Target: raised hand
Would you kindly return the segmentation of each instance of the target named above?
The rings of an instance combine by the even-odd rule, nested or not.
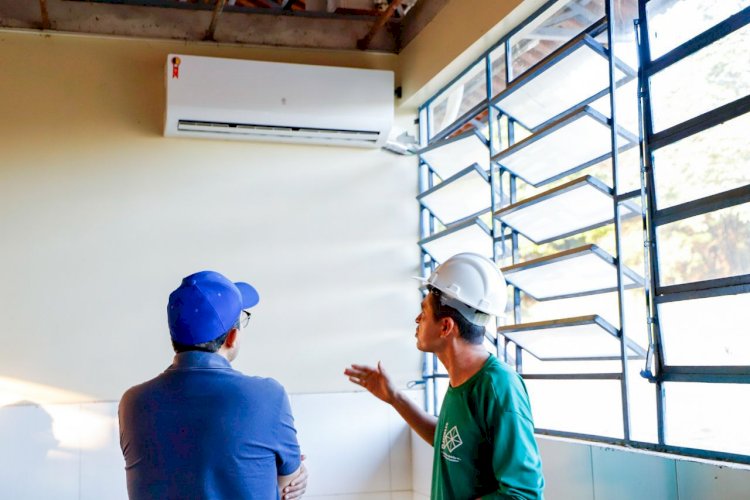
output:
[[[363,387],[375,396],[387,403],[393,404],[395,396],[397,392],[395,387],[387,374],[383,368],[381,362],[378,362],[377,369],[366,365],[352,364],[349,368],[345,369],[344,374],[347,375],[350,381]]]

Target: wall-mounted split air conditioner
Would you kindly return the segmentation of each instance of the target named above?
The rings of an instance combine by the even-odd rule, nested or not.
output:
[[[394,72],[388,71],[239,60],[169,54],[165,70],[167,99],[164,136],[291,142],[366,147],[380,147],[385,144],[393,122],[394,106]]]

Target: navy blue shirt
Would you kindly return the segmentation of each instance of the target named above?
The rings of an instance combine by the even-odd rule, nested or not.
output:
[[[277,476],[291,474],[300,467],[300,453],[288,398],[283,387],[273,379],[246,376],[234,370],[225,358],[217,354],[192,351],[177,354],[172,365],[156,378],[132,388],[125,393],[119,405],[120,439],[126,466],[128,494],[131,499],[278,499]]]

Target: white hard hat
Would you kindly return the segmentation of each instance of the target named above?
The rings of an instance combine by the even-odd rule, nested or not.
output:
[[[455,300],[480,312],[491,315],[503,316],[507,300],[506,282],[499,268],[490,260],[483,256],[473,253],[460,253],[451,257],[441,264],[435,270],[426,280],[422,279],[423,283],[440,291],[442,295]]]

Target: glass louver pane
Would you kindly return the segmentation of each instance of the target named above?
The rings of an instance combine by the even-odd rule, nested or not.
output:
[[[665,399],[669,402],[665,414],[665,427],[670,430],[666,436],[666,443],[671,445],[704,449],[746,455],[750,455],[750,435],[747,431],[747,423],[750,418],[750,384],[665,382]],[[736,498],[742,498],[746,494],[739,494]]]
[[[533,403],[534,421],[537,429],[550,429],[594,435],[621,438],[623,434],[621,384],[619,380],[525,380],[530,399]]]
[[[605,13],[604,0],[557,0],[537,16],[531,18],[528,24],[510,37],[512,67],[512,73],[514,77],[520,76],[531,67],[601,18]]]
[[[747,135],[750,128],[750,112],[736,118],[653,151],[656,201],[657,208],[661,209],[709,196],[750,184],[750,142]]]
[[[612,291],[617,288],[617,275],[613,258],[594,244],[581,247],[504,268],[502,270],[506,280],[537,300],[547,300]],[[642,284],[642,279],[630,269],[624,267],[624,287],[629,288]]]
[[[691,300],[662,303],[658,306],[660,327],[666,364],[671,365],[723,365],[733,366],[750,365],[750,336],[747,332],[750,321],[750,293],[720,296]],[[720,327],[716,326],[720,320]]]
[[[607,91],[609,84],[608,57],[603,47],[587,35],[582,35],[550,57],[549,62],[530,72],[515,82],[496,101],[496,106],[529,129],[535,129],[547,121],[598,94]],[[632,73],[626,74],[624,70],[625,66],[621,64],[616,67],[615,81],[634,78]]]
[[[716,2],[708,2],[704,0],[649,0],[646,4],[649,32],[649,38],[652,60],[657,58],[725,19],[750,6],[750,0],[735,0]]]
[[[638,84],[637,79],[634,79],[618,87],[615,92],[616,100],[617,119],[618,125],[634,135],[639,129]],[[592,108],[597,111],[607,118],[611,118],[610,100],[610,96],[608,92],[590,104]]]
[[[527,351],[542,361],[566,360],[570,361],[581,360],[611,360],[620,359],[620,342],[616,329],[599,316],[594,315],[589,316],[499,327],[498,332],[515,342]],[[632,344],[628,347],[628,357],[633,358],[642,358],[645,353],[643,349]]]
[[[492,258],[492,239],[489,228],[477,217],[445,229],[441,232],[419,241],[420,246],[439,263],[443,262],[455,254],[463,252],[474,252]]]
[[[607,224],[613,221],[613,204],[610,188],[591,176],[585,176],[528,199],[519,202],[502,209],[495,213],[497,218],[523,235],[536,244],[541,244]],[[637,215],[637,207],[623,204],[623,216]]]
[[[435,173],[443,179],[448,179],[465,168],[474,164],[480,165],[481,170],[489,170],[489,154],[487,146],[474,132],[467,132],[458,137],[444,141],[432,146],[420,153],[421,158],[428,163]]]
[[[610,156],[611,150],[610,130],[605,117],[590,108],[586,107],[576,111],[518,143],[495,155],[493,159],[528,183],[537,186],[552,181],[586,167]],[[633,144],[628,138],[620,133],[621,147],[627,147]]]
[[[444,225],[448,225],[459,220],[488,210],[490,206],[490,197],[488,175],[475,165],[460,172],[449,179],[418,196],[418,200],[434,214]]]
[[[658,246],[659,279],[662,286],[695,282],[750,274],[750,203],[739,205],[679,220],[657,227],[656,233]]]
[[[745,26],[653,75],[650,79],[650,100],[652,111],[654,132],[658,132],[750,94],[750,59],[747,55],[747,49],[750,44],[750,24]]]
[[[483,60],[476,64],[447,89],[437,96],[429,105],[431,124],[430,128],[431,132],[430,139],[445,129],[486,98],[486,87],[485,64]]]

